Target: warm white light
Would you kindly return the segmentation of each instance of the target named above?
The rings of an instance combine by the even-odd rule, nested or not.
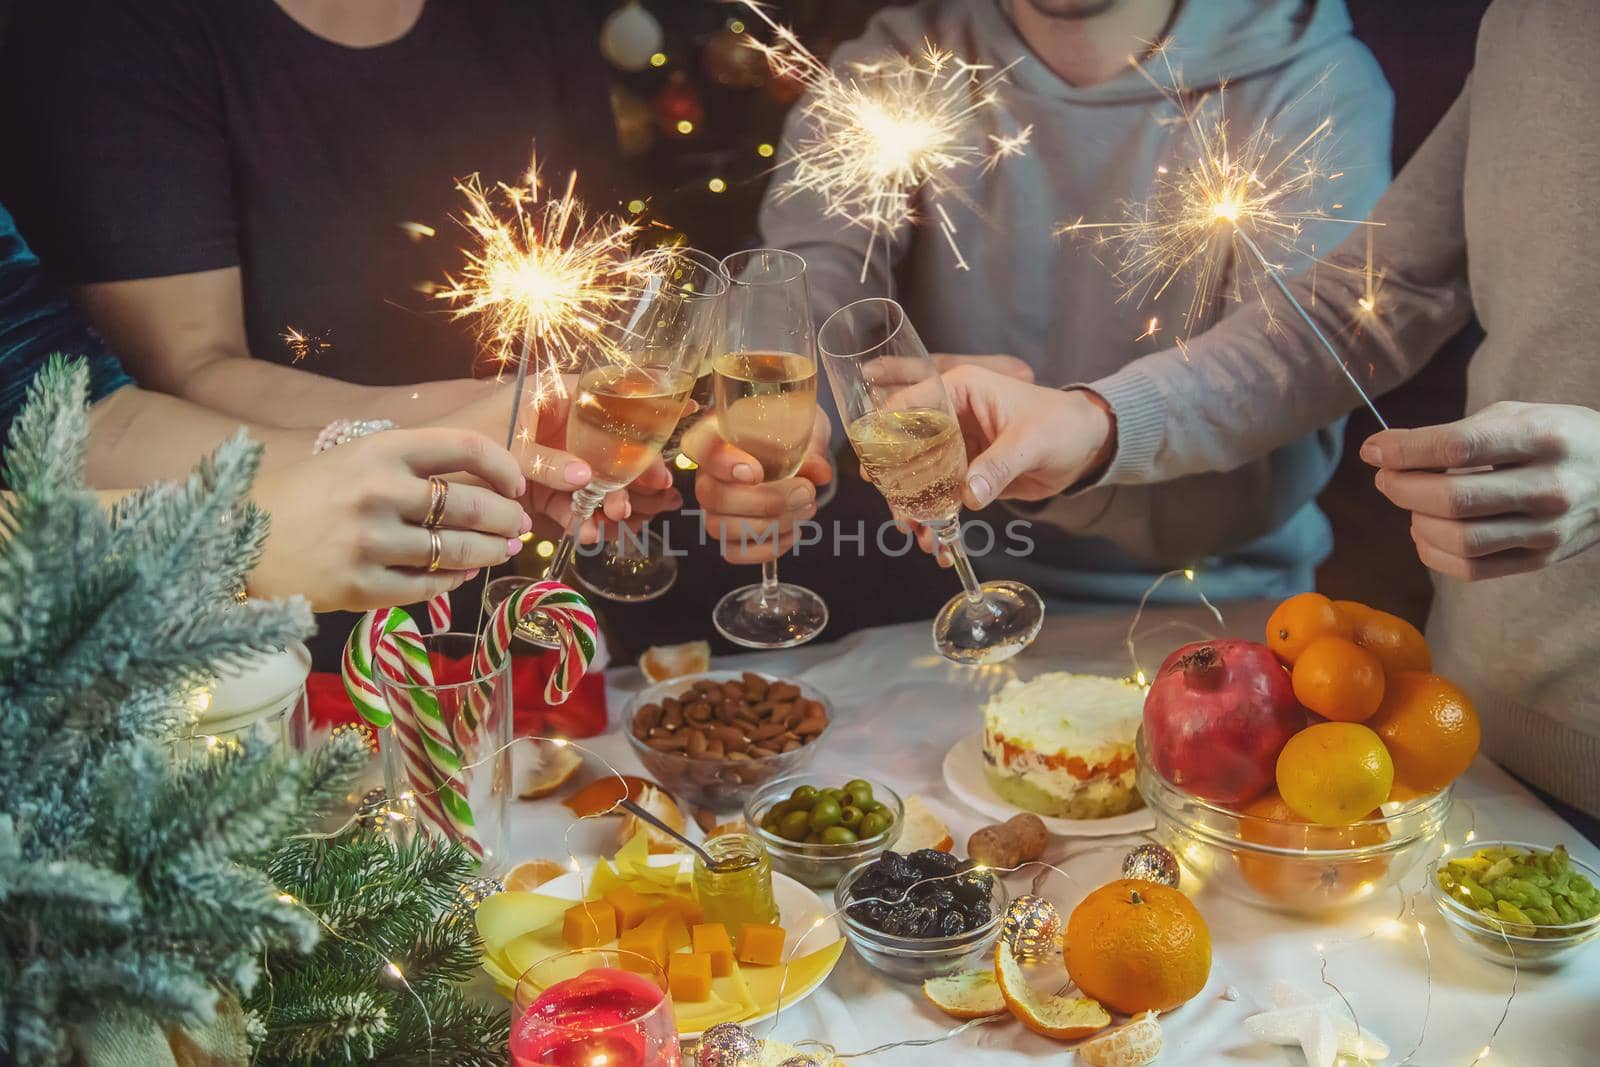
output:
[[[763,158],[771,158],[775,153],[775,148],[772,144],[763,142],[757,146],[756,153]]]
[[[657,52],[650,55],[649,62],[652,67],[660,68],[668,63],[668,58],[666,54],[661,52]]]
[[[627,207],[630,213],[637,214],[644,212],[646,208],[645,202],[640,199],[633,199],[628,203]]]
[[[391,960],[385,964],[385,969],[393,978],[404,981],[404,975],[399,966]]]
[[[722,193],[727,187],[726,183],[723,178],[717,177],[709,180],[707,184],[708,189],[714,193]]]
[[[680,452],[674,461],[674,465],[680,470],[689,471],[697,469],[697,464],[690,457]]]
[[[542,540],[535,547],[535,551],[538,556],[543,559],[548,559],[552,557],[556,548],[553,543],[547,540]]]
[[[686,135],[691,134],[694,129],[694,124],[689,119],[679,120],[676,124],[676,129],[679,134]]]

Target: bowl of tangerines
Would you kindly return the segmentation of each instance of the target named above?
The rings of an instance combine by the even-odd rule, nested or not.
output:
[[[1267,622],[1264,644],[1233,639],[1199,642],[1177,649],[1162,663],[1147,695],[1138,745],[1138,788],[1169,845],[1195,877],[1237,898],[1283,911],[1317,914],[1355,903],[1394,885],[1418,864],[1449,813],[1452,782],[1466,770],[1480,747],[1479,721],[1470,699],[1450,681],[1432,672],[1432,656],[1423,635],[1404,619],[1357,603],[1306,592],[1280,603]]]

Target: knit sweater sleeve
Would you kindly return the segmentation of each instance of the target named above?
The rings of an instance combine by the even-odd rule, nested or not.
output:
[[[1237,467],[1347,413],[1360,402],[1340,369],[1282,295],[1269,289],[1261,301],[1234,314],[1187,346],[1149,355],[1087,386],[1105,398],[1117,416],[1116,454],[1099,484],[1139,484]],[[1357,227],[1324,263],[1290,281],[1289,287],[1370,394],[1380,395],[1413,376],[1471,317],[1462,185],[1468,135],[1471,83],[1375,207],[1370,226]],[[1371,311],[1364,309],[1369,237],[1374,271],[1382,277]]]

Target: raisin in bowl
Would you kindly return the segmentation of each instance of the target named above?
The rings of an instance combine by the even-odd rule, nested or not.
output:
[[[999,933],[1009,898],[1003,882],[992,874],[969,870],[971,864],[947,853],[925,849],[905,856],[891,851],[850,870],[838,884],[834,899],[842,907],[846,937],[866,962],[891,977],[915,982],[964,970],[992,947]]]

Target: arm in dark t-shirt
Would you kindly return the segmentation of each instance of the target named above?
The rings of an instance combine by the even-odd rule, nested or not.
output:
[[[20,4],[8,33],[4,67],[9,100],[20,102],[10,120],[15,129],[1,181],[21,225],[53,274],[74,284],[181,274],[232,266],[239,262],[226,135],[202,18],[191,11],[190,0],[77,0],[71,3]]]

